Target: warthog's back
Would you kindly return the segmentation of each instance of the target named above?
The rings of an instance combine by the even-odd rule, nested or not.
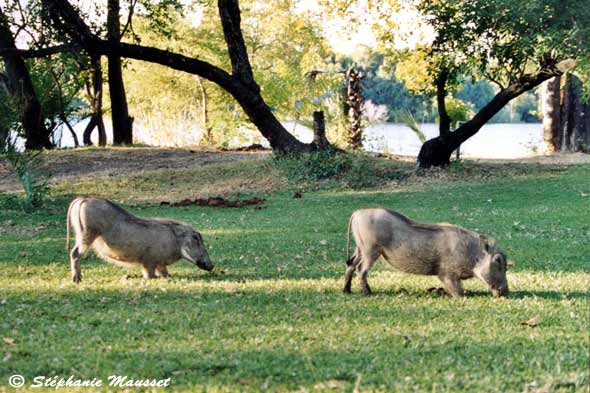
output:
[[[106,200],[94,199],[85,199],[80,209],[81,219],[87,230],[94,231],[98,236],[92,245],[98,254],[107,259],[116,262],[143,263],[147,262],[158,263],[172,262],[180,258],[179,249],[174,231],[175,226],[183,225],[172,220],[146,219],[135,216],[116,205]]]

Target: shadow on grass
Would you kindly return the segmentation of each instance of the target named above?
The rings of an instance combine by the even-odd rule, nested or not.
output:
[[[525,290],[523,291],[511,291],[507,299],[542,298],[552,300],[559,300],[564,298],[569,299],[590,299],[590,292],[576,291],[550,291],[542,290],[538,291],[532,290]],[[416,288],[412,289],[407,289],[403,288],[394,290],[390,289],[381,290],[373,288],[372,296],[389,296],[394,297],[407,296],[427,298],[452,298],[446,294],[442,294],[442,288],[435,288],[439,291],[429,289],[421,290]],[[465,298],[489,298],[493,297],[491,291],[466,290],[464,294]],[[347,296],[364,296],[360,290],[354,291]]]

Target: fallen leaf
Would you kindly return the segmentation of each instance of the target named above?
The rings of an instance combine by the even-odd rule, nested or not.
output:
[[[16,342],[16,340],[12,338],[8,337],[4,337],[3,340],[4,343],[8,345],[14,345]]]
[[[316,384],[314,387],[316,389],[343,389],[346,387],[346,383],[344,381],[336,380],[329,380],[324,382]]]
[[[519,324],[531,327],[535,327],[539,325],[542,321],[542,318],[538,315],[526,321],[523,321]]]

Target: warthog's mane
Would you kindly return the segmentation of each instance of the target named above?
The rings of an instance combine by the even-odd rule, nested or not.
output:
[[[451,230],[460,233],[464,235],[475,237],[480,237],[477,233],[462,227],[453,224],[447,223],[424,223],[415,221],[401,214],[391,210],[387,208],[383,208],[388,212],[409,226],[414,228],[428,231],[437,232],[444,230]]]
[[[127,220],[141,226],[147,227],[151,226],[156,222],[165,226],[168,226],[174,233],[176,237],[192,229],[190,225],[182,222],[167,218],[143,218],[132,214],[116,204],[110,201],[105,199],[104,201],[108,203],[111,207],[124,217]]]

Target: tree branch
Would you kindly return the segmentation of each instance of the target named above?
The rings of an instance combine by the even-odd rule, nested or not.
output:
[[[57,27],[72,38],[77,44],[90,53],[109,56],[119,56],[156,63],[181,71],[198,75],[217,84],[231,92],[237,88],[236,80],[226,71],[207,62],[192,58],[165,50],[133,44],[111,42],[101,39],[92,33],[73,6],[66,0],[43,0],[43,4],[48,8],[51,17]]]
[[[447,112],[446,107],[445,99],[447,95],[446,86],[449,74],[448,70],[446,68],[442,68],[436,80],[436,84],[437,92],[436,94],[438,111],[439,115],[439,132],[442,137],[446,137],[450,132],[450,126],[451,120]]]
[[[516,82],[509,85],[503,90],[497,93],[491,101],[487,104],[470,120],[464,124],[451,134],[455,146],[459,145],[477,133],[481,127],[485,124],[509,102],[523,93],[534,88],[546,80],[550,79],[563,73],[562,69],[568,66],[567,60],[560,63],[545,67],[536,73],[532,74],[527,74],[519,78]]]
[[[218,0],[218,7],[225,39],[227,45],[232,67],[232,75],[238,78],[247,86],[259,93],[260,89],[255,81],[249,60],[247,50],[240,26],[241,20],[239,5],[237,0]]]
[[[45,48],[37,49],[26,49],[4,48],[0,48],[0,56],[20,56],[24,58],[35,58],[46,57],[54,54],[72,51],[77,51],[81,49],[78,45],[74,44],[65,44]]]

